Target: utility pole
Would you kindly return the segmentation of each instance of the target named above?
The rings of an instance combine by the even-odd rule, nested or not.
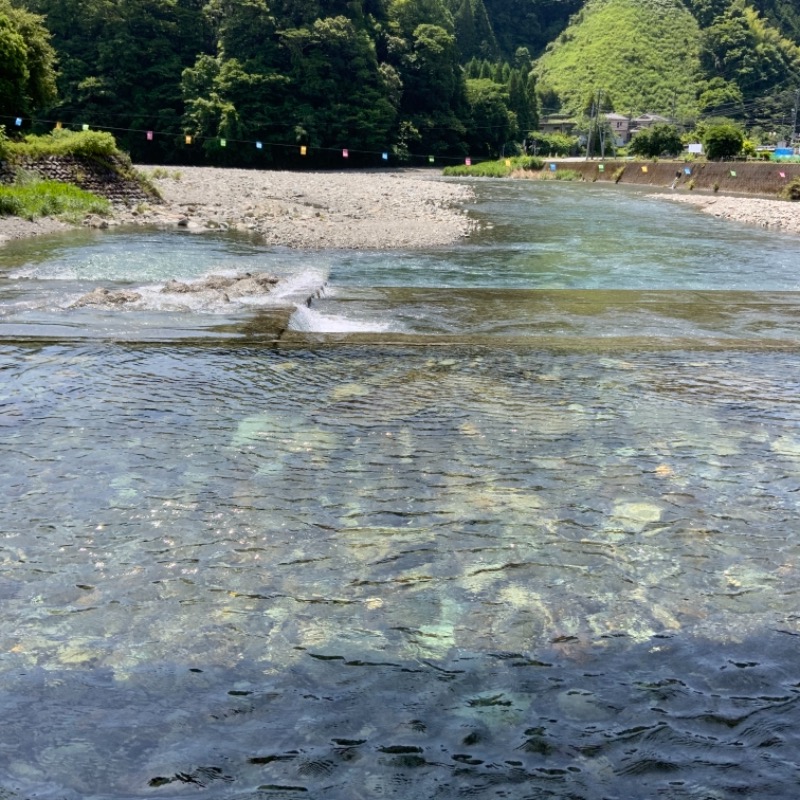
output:
[[[601,155],[601,159],[604,159],[605,155],[605,132],[601,126],[602,103],[603,95],[602,91],[598,91],[598,115],[597,119],[598,129],[598,135],[600,143]]]
[[[589,160],[595,127],[595,119],[599,122],[600,108],[600,104],[602,96],[602,92],[599,88],[597,91],[597,101],[592,103],[590,123],[587,145],[586,160]]]

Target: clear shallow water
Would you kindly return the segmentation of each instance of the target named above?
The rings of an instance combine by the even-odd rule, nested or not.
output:
[[[222,798],[624,798],[793,798],[798,778],[798,584],[800,477],[800,408],[793,296],[772,285],[766,293],[607,294],[589,288],[561,294],[505,285],[427,292],[412,280],[387,287],[388,266],[373,287],[348,264],[368,257],[274,254],[242,242],[179,237],[193,252],[163,267],[188,278],[234,260],[296,275],[325,264],[330,293],[310,305],[320,318],[262,342],[252,330],[257,311],[124,310],[131,341],[122,342],[115,321],[40,305],[36,325],[17,308],[0,343],[0,491],[4,500],[0,546],[0,709],[0,794],[15,798],[217,797]],[[535,188],[488,184],[489,202],[477,208],[497,221],[498,248],[513,232],[500,226]],[[702,219],[722,238],[726,229],[750,259],[762,236]],[[39,290],[32,278],[10,278],[0,291],[0,306],[23,280],[29,301]],[[63,332],[65,316],[78,334],[36,341],[42,319]],[[570,191],[563,196],[594,220],[592,201]],[[199,341],[175,341],[175,324]],[[105,240],[92,239],[83,251],[90,257]],[[323,334],[328,311],[341,326]],[[791,252],[795,239],[772,237]]]

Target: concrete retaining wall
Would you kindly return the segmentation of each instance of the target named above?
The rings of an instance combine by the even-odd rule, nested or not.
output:
[[[143,202],[153,203],[161,200],[135,180],[123,176],[127,166],[110,158],[108,164],[100,160],[70,156],[50,156],[40,159],[25,159],[13,164],[6,162],[0,163],[0,183],[9,184],[14,181],[17,169],[21,169],[39,174],[44,179],[74,184],[85,190],[107,199],[116,204],[134,205]]]
[[[781,164],[777,162],[701,162],[689,163],[660,161],[656,162],[622,161],[568,161],[548,160],[541,173],[516,173],[514,177],[545,178],[555,177],[549,165],[556,164],[556,175],[559,170],[571,170],[581,173],[584,181],[614,182],[659,187],[669,187],[677,179],[676,188],[687,190],[691,187],[695,189],[712,191],[716,188],[725,193],[741,193],[771,196],[777,196],[785,185],[795,178],[800,178],[800,164],[794,163]],[[684,167],[692,170],[690,175],[685,174]],[[617,182],[618,170],[622,171]],[[598,169],[602,162],[604,170]]]

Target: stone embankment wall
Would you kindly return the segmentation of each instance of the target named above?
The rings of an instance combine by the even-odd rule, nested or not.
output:
[[[85,190],[107,199],[115,204],[132,205],[145,202],[150,203],[160,202],[158,194],[133,178],[125,176],[130,172],[130,167],[113,159],[104,160],[69,156],[49,156],[41,159],[28,159],[12,164],[8,162],[0,162],[0,183],[9,184],[13,182],[18,169],[36,173],[45,179],[74,184]]]
[[[616,182],[619,175],[619,183],[658,187],[669,187],[676,181],[676,188],[686,190],[691,188],[703,191],[718,190],[725,193],[743,193],[776,197],[788,182],[800,176],[800,164],[773,162],[694,162],[686,163],[674,161],[643,162],[637,161],[568,161],[548,160],[541,173],[527,173],[525,177],[554,178],[549,165],[555,162],[557,170],[572,170],[581,173],[584,181]],[[686,175],[683,168],[689,168],[692,174]],[[602,171],[598,168],[601,164],[605,167]]]

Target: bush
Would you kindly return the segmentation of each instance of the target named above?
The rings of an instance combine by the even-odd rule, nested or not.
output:
[[[714,160],[728,158],[738,155],[742,149],[744,142],[744,136],[740,128],[732,123],[720,123],[706,127],[703,142],[706,155],[709,160]]]
[[[6,134],[5,126],[0,125],[0,161],[4,161],[8,159],[10,142]]]
[[[532,156],[524,156],[518,158],[512,159],[512,167],[518,169],[537,171],[542,169],[544,165],[543,159]]]
[[[116,155],[121,155],[117,148],[115,139],[111,133],[96,131],[83,131],[77,132],[56,129],[51,133],[43,136],[29,135],[19,142],[10,142],[9,147],[10,156],[26,157],[35,159],[50,156],[70,156],[94,158],[106,158]]]
[[[539,171],[544,165],[544,161],[536,157],[528,156],[518,156],[508,159],[502,159],[495,161],[488,161],[468,166],[461,165],[444,168],[443,172],[444,176],[467,177],[508,177],[514,170]]]
[[[583,180],[583,176],[580,171],[569,169],[561,169],[553,173],[553,179],[560,181],[578,181]]]
[[[635,134],[629,145],[628,149],[631,154],[655,159],[663,153],[673,155],[682,151],[682,141],[677,129],[674,125],[663,123],[657,123]]]
[[[787,184],[782,191],[780,196],[784,199],[795,201],[800,201],[800,178],[794,178],[791,182]]]

